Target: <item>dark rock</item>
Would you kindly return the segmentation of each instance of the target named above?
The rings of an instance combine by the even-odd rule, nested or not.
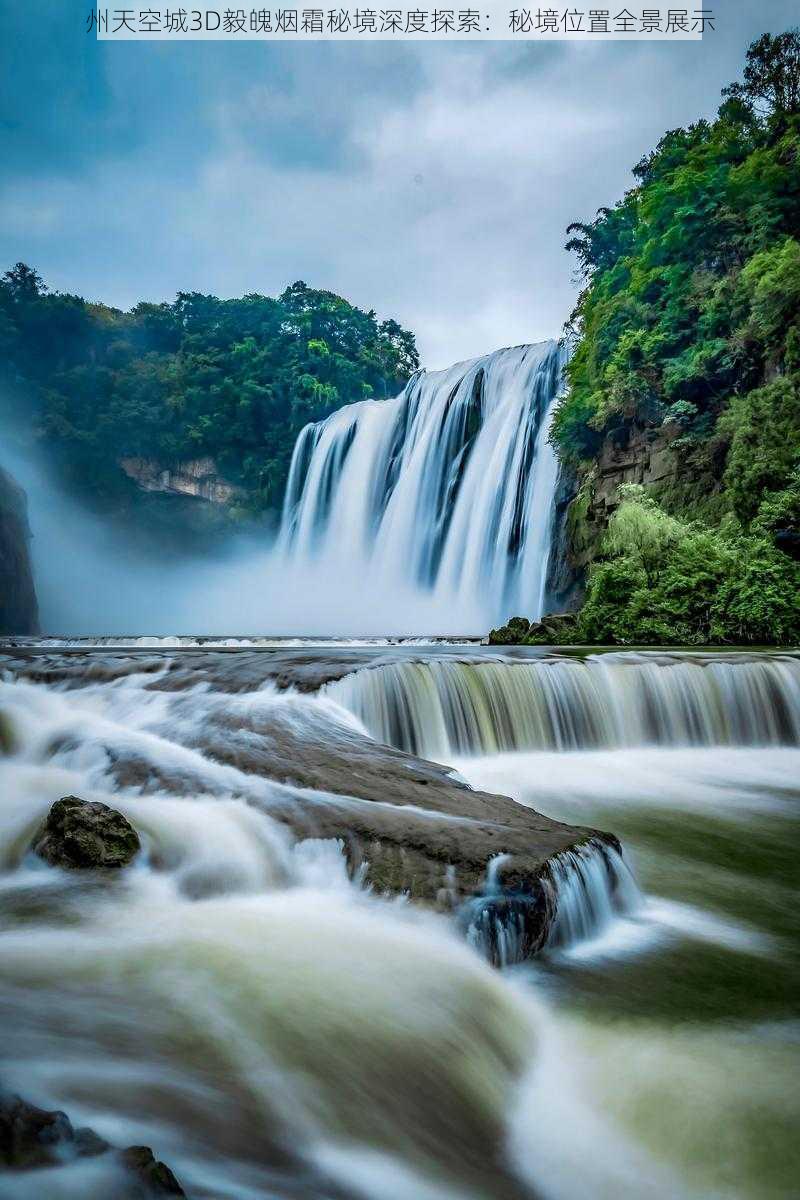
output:
[[[579,607],[583,597],[585,570],[575,561],[571,545],[570,511],[577,494],[578,481],[574,472],[566,466],[560,465],[554,499],[553,520],[551,534],[551,552],[549,557],[545,591],[546,603],[559,606],[563,610],[575,610]]]
[[[158,1161],[149,1147],[135,1146],[119,1151],[89,1128],[75,1129],[64,1112],[39,1109],[14,1094],[0,1092],[0,1169],[28,1170],[59,1165],[78,1159],[110,1154],[127,1171],[131,1186],[125,1189],[125,1200],[149,1200],[154,1197],[185,1197],[185,1193],[172,1172],[166,1165]]]
[[[49,1165],[73,1157],[78,1153],[75,1132],[65,1113],[58,1111],[46,1111],[29,1104],[16,1095],[0,1095],[0,1164],[9,1168],[23,1169]]]
[[[33,842],[33,851],[51,865],[70,869],[117,868],[127,865],[141,848],[138,834],[123,815],[100,802],[88,802],[74,796],[67,796],[55,802]]]
[[[172,1171],[164,1163],[157,1161],[151,1149],[144,1146],[132,1146],[118,1153],[118,1158],[129,1171],[141,1181],[144,1186],[146,1196],[162,1196],[185,1197],[185,1194]]]
[[[38,632],[38,609],[29,552],[30,531],[27,516],[27,504],[25,493],[5,471],[0,468],[0,634],[34,634]]]
[[[575,614],[569,612],[548,614],[539,621],[531,623],[527,619],[519,617],[511,618],[506,626],[490,631],[488,643],[498,645],[514,645],[533,644],[542,645],[557,644],[560,636],[575,621]]]
[[[523,644],[530,628],[530,622],[524,617],[511,617],[505,626],[490,631],[488,644],[501,645]]]
[[[9,717],[0,710],[0,755],[6,755],[13,754],[16,748],[17,741],[13,726]]]

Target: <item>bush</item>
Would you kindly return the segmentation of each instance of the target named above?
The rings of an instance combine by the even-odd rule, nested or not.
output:
[[[584,642],[619,644],[746,644],[793,643],[800,640],[800,566],[777,548],[766,534],[745,536],[734,532],[713,531],[672,518],[638,489],[628,488],[618,510],[611,519],[603,547],[607,558],[590,569],[586,601],[577,619],[577,636]]]

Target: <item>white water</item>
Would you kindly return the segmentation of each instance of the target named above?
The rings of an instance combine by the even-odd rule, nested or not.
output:
[[[17,742],[12,756],[0,757],[0,1021],[10,1035],[3,1040],[1,1081],[123,1145],[143,1141],[172,1166],[193,1200],[790,1200],[794,1176],[790,1142],[780,1131],[794,1116],[795,1053],[779,1018],[771,1024],[726,1026],[725,993],[714,992],[711,1025],[696,1027],[697,1013],[708,1013],[702,988],[704,956],[730,958],[753,990],[782,956],[796,907],[789,880],[743,877],[728,868],[729,842],[717,851],[718,861],[693,872],[659,849],[657,871],[644,855],[650,894],[642,897],[617,852],[566,854],[552,867],[561,907],[543,964],[529,977],[492,971],[445,919],[377,898],[347,878],[339,845],[314,840],[294,844],[270,813],[272,802],[314,803],[314,796],[214,760],[214,727],[241,746],[254,745],[276,716],[324,739],[326,722],[354,722],[329,689],[322,697],[275,692],[158,691],[168,672],[93,682],[91,673],[61,690],[7,678],[0,682],[0,708],[10,719]],[[733,845],[753,843],[753,856],[769,830],[779,847],[785,823],[796,813],[799,750],[770,745],[558,750],[449,759],[474,785],[515,795],[522,802],[563,819],[621,832],[627,849],[626,821],[669,815],[698,851],[705,838],[691,828],[698,817],[736,826]],[[129,816],[143,836],[143,859],[119,878],[92,885],[80,873],[58,873],[26,854],[30,838],[54,798],[71,792],[111,804]],[[108,1200],[121,1194],[106,1161],[70,1165],[41,1174],[0,1178],[0,1194],[14,1200]],[[549,970],[602,972],[600,997],[645,995],[636,1022],[569,1011],[569,991],[549,1003]],[[725,693],[734,714],[756,700],[790,703],[780,655],[768,686],[754,688],[747,661],[735,660]],[[665,990],[681,988],[682,1009],[675,1027],[650,1014]],[[650,964],[644,985],[613,974],[625,964]],[[506,938],[500,958],[518,959],[512,920],[499,931]],[[129,761],[146,769],[126,784],[117,771]],[[759,706],[746,729],[771,730]],[[502,897],[502,858],[488,881]],[[726,902],[747,900],[748,915],[726,910]],[[616,669],[636,671],[639,658],[623,656]]]
[[[297,580],[338,613],[342,601],[349,608],[351,628],[370,633],[378,620],[381,631],[483,632],[515,611],[539,616],[545,605],[557,462],[547,437],[564,365],[563,351],[552,342],[500,351],[444,371],[416,374],[400,396],[387,402],[368,401],[348,406],[300,434],[293,457],[278,548],[290,590]]]
[[[0,708],[12,730],[13,752],[0,760],[0,903],[7,917],[0,938],[0,1020],[14,1035],[2,1048],[2,1082],[47,1108],[58,1107],[118,1144],[151,1143],[194,1198],[242,1200],[300,1197],[363,1196],[370,1200],[526,1200],[528,1169],[508,1148],[511,1127],[537,1123],[536,1104],[521,1113],[516,1094],[553,1034],[545,1010],[490,969],[445,920],[371,895],[349,880],[338,843],[310,840],[295,845],[269,813],[273,799],[284,801],[292,789],[218,763],[202,749],[208,728],[218,718],[283,716],[317,736],[327,720],[351,720],[329,700],[265,691],[231,697],[201,688],[186,695],[155,690],[151,673],[61,691],[8,678],[0,682]],[[53,800],[71,792],[110,804],[128,816],[143,837],[142,859],[117,878],[92,884],[83,875],[46,868],[26,850]],[[0,1195],[24,1199],[105,1200],[124,1193],[114,1165],[104,1160],[69,1164],[47,1173],[46,1192],[40,1174],[0,1177]],[[121,785],[116,770],[128,761],[149,764],[144,785]],[[666,1200],[674,1194],[666,1184],[656,1194]]]
[[[467,661],[449,658],[394,663],[363,669],[327,686],[326,693],[353,713],[377,740],[439,761],[456,755],[530,749],[563,750],[652,745],[800,745],[800,658],[793,654],[753,655],[701,655],[623,652],[587,656],[585,660]]]

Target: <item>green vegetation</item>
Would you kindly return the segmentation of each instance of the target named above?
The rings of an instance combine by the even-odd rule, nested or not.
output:
[[[378,321],[374,313],[360,310],[334,294],[295,283],[276,299],[256,295],[230,300],[181,292],[173,303],[140,303],[128,313],[70,295],[49,292],[35,271],[19,263],[0,280],[0,385],[22,427],[33,431],[71,489],[107,513],[149,521],[159,497],[144,495],[117,465],[124,456],[154,459],[166,465],[207,455],[213,457],[222,476],[243,490],[241,503],[219,520],[239,519],[279,508],[295,438],[302,427],[350,401],[394,394],[419,364],[413,337],[392,320]],[[190,500],[183,508],[209,509]],[[173,505],[163,527],[175,518]]]
[[[562,640],[613,642],[755,643],[800,641],[800,568],[794,558],[800,546],[800,32],[765,36],[749,47],[743,81],[727,87],[717,119],[670,132],[634,169],[638,183],[613,209],[602,209],[594,222],[570,226],[569,248],[578,253],[585,283],[568,330],[576,343],[568,371],[568,392],[555,417],[553,439],[560,455],[579,475],[581,512],[572,515],[572,538],[582,537],[597,455],[611,441],[624,444],[628,430],[670,428],[678,467],[675,483],[654,498],[627,492],[599,544],[599,559],[590,567],[584,609]]]

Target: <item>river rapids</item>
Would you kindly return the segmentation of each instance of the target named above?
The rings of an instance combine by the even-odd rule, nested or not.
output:
[[[461,645],[207,649],[26,646],[3,654],[0,699],[5,754],[0,755],[0,1083],[41,1107],[60,1108],[116,1145],[147,1144],[168,1164],[192,1199],[552,1200],[717,1197],[765,1200],[796,1195],[798,1094],[797,836],[800,829],[800,663],[794,655],[617,654],[576,659]],[[525,914],[506,884],[503,846],[487,846],[484,882],[453,906],[443,894],[460,879],[444,870],[434,902],[416,904],[370,880],[371,840],[356,863],[347,840],[367,806],[377,822],[406,804],[406,775],[421,784],[402,812],[408,846],[456,819],[433,810],[435,795],[508,795],[536,819],[614,832],[615,842],[590,837],[552,855],[541,885],[549,919],[545,941],[533,959],[525,954]],[[55,799],[70,794],[110,804],[137,828],[144,848],[132,866],[110,876],[48,867],[29,850],[34,834]],[[0,1195],[11,1200],[108,1200],[127,1195],[115,1164],[103,1156],[37,1170],[0,1173]],[[352,770],[348,796],[330,748],[344,745]]]

